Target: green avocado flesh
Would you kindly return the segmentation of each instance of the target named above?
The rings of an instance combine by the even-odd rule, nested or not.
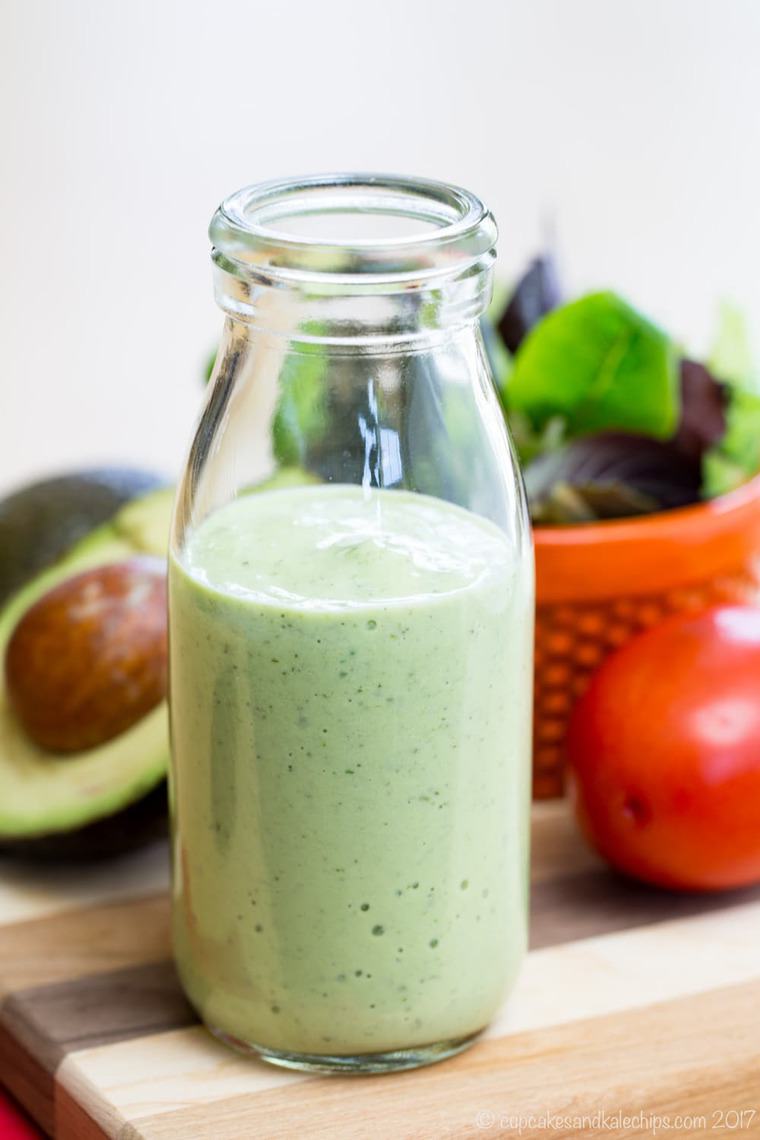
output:
[[[164,701],[127,731],[100,746],[62,757],[39,747],[30,740],[10,710],[4,683],[0,690],[0,842],[72,831],[115,813],[145,796],[164,779],[168,764],[168,718]],[[87,569],[141,555],[165,557],[173,494],[172,490],[155,491],[122,507],[109,522],[102,524],[76,544],[60,561],[34,578],[8,601],[0,613],[0,660],[4,660],[8,639],[26,610],[56,584]]]

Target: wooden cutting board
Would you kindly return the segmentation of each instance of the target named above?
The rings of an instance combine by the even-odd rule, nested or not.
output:
[[[199,1026],[178,988],[169,954],[166,850],[162,846],[119,861],[83,870],[21,868],[0,862],[0,1077],[49,1133],[61,1140],[249,1140],[255,1138],[438,1139],[444,1137],[633,1137],[654,1135],[656,1121],[667,1120],[669,1137],[760,1136],[760,889],[713,897],[678,896],[623,882],[609,872],[582,846],[562,802],[534,807],[532,947],[515,994],[482,1041],[463,1055],[427,1069],[384,1077],[324,1077],[289,1073],[229,1053]]]

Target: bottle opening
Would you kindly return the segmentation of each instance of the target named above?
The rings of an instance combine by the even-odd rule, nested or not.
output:
[[[456,275],[474,265],[486,268],[493,259],[497,232],[494,219],[482,202],[468,191],[439,182],[386,175],[336,174],[269,182],[242,189],[225,200],[213,218],[210,229],[215,261],[229,271],[261,274],[272,278],[351,279],[372,276],[373,282]]]
[[[369,204],[360,211],[347,208],[344,200],[323,200],[319,204],[303,202],[298,212],[288,213],[283,216],[273,215],[267,224],[271,232],[283,241],[304,240],[336,245],[354,244],[363,245],[377,242],[414,240],[427,237],[430,230],[440,229],[440,223],[425,218],[411,217],[401,213],[394,214],[385,202],[373,209]]]

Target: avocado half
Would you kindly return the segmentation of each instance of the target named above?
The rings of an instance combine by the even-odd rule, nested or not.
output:
[[[3,677],[0,693],[0,850],[38,858],[93,857],[130,849],[166,832],[166,775],[169,753],[167,703],[163,702],[121,735],[95,748],[65,756],[49,752],[30,741],[9,706]],[[0,505],[0,658],[3,662],[8,641],[25,610],[61,581],[90,568],[144,554],[165,557],[174,492],[143,472],[115,469],[80,473],[46,481],[15,494]],[[26,584],[2,601],[9,583],[17,586],[21,574],[27,574]],[[49,564],[39,573],[43,556]]]

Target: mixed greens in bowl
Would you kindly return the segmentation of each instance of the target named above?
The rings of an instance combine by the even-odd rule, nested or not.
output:
[[[719,331],[707,360],[697,361],[684,354],[674,339],[614,292],[595,292],[564,302],[551,258],[541,257],[533,262],[518,283],[503,311],[492,312],[482,325],[500,396],[522,464],[533,522],[543,524],[568,524],[646,514],[710,499],[734,489],[760,471],[760,383],[754,373],[742,316],[726,305],[722,310]]]

